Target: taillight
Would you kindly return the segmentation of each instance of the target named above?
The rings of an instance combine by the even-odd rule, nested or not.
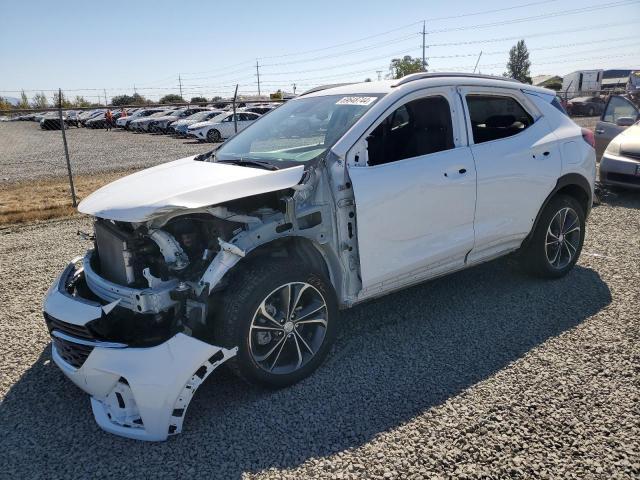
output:
[[[582,128],[581,130],[583,139],[593,148],[595,149],[595,138],[594,134],[592,130],[586,128]]]

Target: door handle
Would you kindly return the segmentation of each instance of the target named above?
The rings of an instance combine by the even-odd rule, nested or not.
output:
[[[595,129],[595,133],[598,134],[602,134],[604,133],[604,129]]]
[[[544,156],[549,156],[550,154],[550,152],[548,151],[546,151],[544,152],[543,153]]]
[[[466,168],[462,168],[458,170],[458,173],[461,174],[461,175],[466,173],[467,172]]]

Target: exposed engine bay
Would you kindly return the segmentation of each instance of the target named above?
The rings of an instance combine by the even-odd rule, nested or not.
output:
[[[131,346],[148,346],[160,343],[180,332],[212,342],[211,328],[206,328],[211,309],[211,292],[225,288],[223,281],[210,288],[202,279],[224,246],[239,260],[244,254],[229,243],[240,234],[261,226],[269,219],[290,229],[292,225],[284,222],[286,210],[285,192],[273,192],[230,202],[226,205],[207,208],[200,211],[158,219],[145,223],[132,223],[96,218],[94,222],[94,249],[89,251],[83,261],[83,268],[66,287],[74,296],[100,302],[107,314],[87,326],[99,340],[121,342]]]

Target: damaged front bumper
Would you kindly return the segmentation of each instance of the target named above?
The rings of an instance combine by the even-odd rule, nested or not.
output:
[[[52,339],[52,358],[64,374],[80,388],[90,394],[93,413],[99,426],[108,432],[134,439],[154,441],[166,440],[169,435],[180,433],[186,410],[197,388],[217,367],[236,354],[237,349],[228,349],[212,345],[179,332],[159,345],[145,348],[132,348],[122,343],[102,341],[95,338],[86,324],[109,315],[117,314],[110,303],[106,305],[70,294],[66,287],[74,276],[85,274],[76,266],[77,260],[69,264],[53,284],[46,295],[43,310]]]

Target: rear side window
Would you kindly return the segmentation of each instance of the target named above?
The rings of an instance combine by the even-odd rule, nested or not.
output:
[[[476,144],[509,137],[520,133],[534,123],[533,118],[513,97],[493,95],[476,95],[472,94],[466,96],[472,127],[473,137]]]
[[[630,102],[623,98],[615,96],[612,96],[610,99],[603,116],[603,121],[612,123],[616,123],[617,120],[622,117],[629,117],[636,118],[638,115],[638,110]]]

